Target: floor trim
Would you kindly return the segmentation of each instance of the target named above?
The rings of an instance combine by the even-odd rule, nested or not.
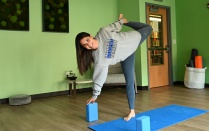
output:
[[[69,91],[67,90],[65,91],[51,92],[47,93],[37,94],[31,95],[31,98],[32,100],[37,99],[49,97],[57,96],[61,95],[65,95],[69,94]],[[2,98],[4,99],[0,99],[0,103],[5,104],[5,103],[9,103],[9,98]]]
[[[147,86],[137,86],[137,89],[140,90],[149,90],[149,87]]]
[[[65,91],[52,92],[39,94],[31,95],[32,100],[37,99],[50,97],[62,95],[67,95],[69,94],[69,90],[65,90]],[[118,88],[118,87],[123,88],[125,88],[125,85],[119,85],[121,86],[115,85],[104,85],[103,89]],[[90,92],[92,91],[92,87],[87,87],[89,88],[85,88],[77,89],[76,92],[79,93],[86,92]],[[2,98],[4,99],[0,99],[0,104],[10,103],[9,102],[9,98]],[[137,86],[137,89],[140,90],[149,90],[148,86]],[[178,81],[174,82],[174,85],[184,85],[184,82],[182,81]],[[205,86],[206,87],[208,88],[209,86],[209,84],[206,83]]]
[[[176,81],[172,84],[177,85],[184,85],[184,81]],[[205,83],[205,88],[208,88],[209,86],[209,84],[207,83]]]

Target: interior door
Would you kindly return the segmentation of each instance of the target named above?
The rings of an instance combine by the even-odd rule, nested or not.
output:
[[[151,6],[147,6],[146,8],[147,12],[147,22],[152,26],[153,30],[151,34],[148,38],[148,58],[149,82],[149,86],[150,88],[164,86],[169,85],[169,66],[168,62],[169,62],[168,58],[168,54],[169,48],[168,49],[167,22],[166,9],[164,8],[160,8]]]

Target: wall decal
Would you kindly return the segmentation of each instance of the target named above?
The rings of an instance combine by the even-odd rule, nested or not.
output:
[[[43,32],[59,32],[68,33],[69,31],[69,9],[68,0],[42,0],[42,9],[43,27]]]
[[[29,0],[0,0],[0,29],[3,30],[8,30],[25,31],[29,31]]]

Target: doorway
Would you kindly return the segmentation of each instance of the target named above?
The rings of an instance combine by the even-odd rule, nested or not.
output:
[[[161,6],[150,4],[146,4],[146,9],[147,23],[151,25],[153,29],[152,33],[151,34],[148,38],[147,43],[148,66],[149,86],[149,88],[159,87],[164,86],[173,85],[172,77],[171,50],[171,42],[170,21],[170,9],[169,7]]]

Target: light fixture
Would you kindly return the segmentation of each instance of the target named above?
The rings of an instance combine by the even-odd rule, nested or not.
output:
[[[149,19],[152,21],[156,21],[161,22],[161,18],[150,17]]]

